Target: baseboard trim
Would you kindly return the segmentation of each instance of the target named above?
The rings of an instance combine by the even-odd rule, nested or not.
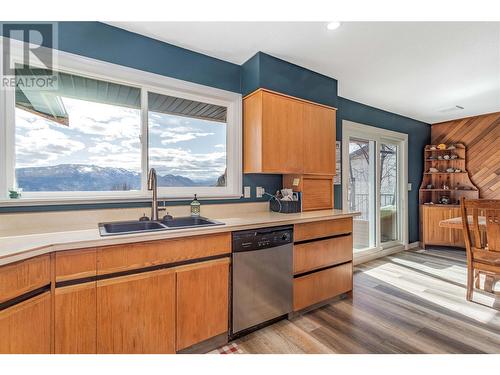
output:
[[[199,343],[193,345],[187,348],[177,351],[177,354],[202,354],[207,353],[220,347],[228,343],[228,332],[224,333]]]
[[[415,241],[417,242],[410,243],[406,245],[405,246],[405,250],[409,250],[414,248],[418,248],[422,246],[421,245],[419,241]]]
[[[373,260],[396,253],[404,251],[407,245],[398,245],[390,248],[377,251],[372,251],[368,253],[364,254],[358,254],[354,253],[353,260],[353,264],[354,266]]]

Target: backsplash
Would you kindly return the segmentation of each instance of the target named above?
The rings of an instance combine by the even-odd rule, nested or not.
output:
[[[149,217],[151,207],[99,209],[85,210],[40,212],[0,214],[0,236],[11,236],[68,231],[91,229],[97,230],[97,224],[101,222],[131,220],[136,220],[144,214]],[[253,212],[264,211],[268,210],[268,202],[257,202],[219,205],[213,204],[204,204],[202,201],[201,212],[201,216],[221,218]],[[179,205],[177,206],[167,206],[167,212],[175,217],[180,216],[186,216],[190,215],[190,205]]]

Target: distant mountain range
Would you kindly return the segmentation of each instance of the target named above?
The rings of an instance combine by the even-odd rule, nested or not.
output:
[[[24,191],[108,191],[131,190],[140,190],[141,178],[139,173],[120,168],[102,167],[93,165],[71,164],[61,164],[55,166],[20,168],[16,169],[16,178],[19,187],[23,188]],[[170,174],[162,175],[158,175],[158,186],[190,187],[191,186],[214,186],[218,183],[217,179],[202,181],[194,181],[186,177]]]

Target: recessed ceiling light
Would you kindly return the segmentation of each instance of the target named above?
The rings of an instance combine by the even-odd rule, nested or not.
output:
[[[327,25],[327,29],[330,30],[334,30],[340,27],[341,23],[337,21],[333,21],[335,22],[329,22]]]

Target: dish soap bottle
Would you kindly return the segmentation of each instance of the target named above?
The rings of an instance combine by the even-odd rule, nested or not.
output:
[[[200,216],[200,207],[201,205],[197,198],[197,197],[196,193],[194,196],[194,200],[191,202],[190,206],[191,212],[191,216]]]

